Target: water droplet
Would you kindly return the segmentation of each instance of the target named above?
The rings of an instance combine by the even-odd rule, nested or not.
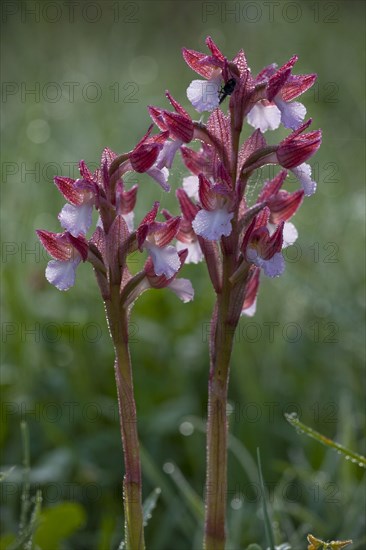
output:
[[[232,509],[237,510],[241,509],[243,505],[243,502],[241,498],[234,498],[233,500],[232,498],[230,505]]]
[[[193,434],[194,432],[194,427],[192,423],[187,421],[185,421],[180,424],[179,429],[180,433],[185,436],[189,436]]]
[[[163,471],[168,474],[170,475],[174,473],[175,469],[175,468],[174,464],[170,462],[166,462],[163,466]]]

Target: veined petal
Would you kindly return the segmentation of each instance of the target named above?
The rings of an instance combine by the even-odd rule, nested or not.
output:
[[[194,198],[198,203],[199,197],[199,180],[198,176],[192,175],[193,176],[188,176],[183,178],[183,180],[182,184],[183,188],[189,197]]]
[[[250,111],[247,116],[247,120],[250,125],[255,128],[261,130],[261,132],[265,132],[268,130],[274,130],[278,128],[280,124],[281,120],[281,113],[276,105],[271,105],[267,106],[259,102],[254,105]]]
[[[189,302],[189,301],[193,300],[194,296],[194,290],[190,280],[182,278],[175,279],[166,287],[171,290],[185,303]]]
[[[296,167],[291,170],[296,176],[299,180],[302,188],[304,190],[305,196],[312,196],[315,192],[317,187],[317,183],[311,179],[311,167],[308,163],[304,163]]]
[[[305,106],[299,102],[294,102],[288,103],[279,99],[275,98],[275,102],[278,108],[281,112],[281,122],[286,128],[297,129],[301,125],[303,121],[307,111]]]
[[[166,278],[169,279],[179,270],[181,263],[177,251],[175,247],[170,245],[163,247],[159,247],[150,243],[146,242],[145,246],[149,253],[153,262],[155,274],[158,276],[165,275]]]
[[[188,264],[190,263],[197,264],[203,260],[204,256],[198,241],[195,241],[186,243],[178,241],[176,245],[177,251],[188,249],[188,254],[185,263]]]
[[[75,237],[77,237],[81,234],[86,235],[92,223],[92,216],[93,204],[89,202],[79,206],[68,204],[64,206],[58,216],[61,226],[68,231]]]
[[[205,111],[211,112],[219,106],[219,92],[221,85],[221,76],[208,80],[193,80],[187,90],[187,97],[197,111],[201,113]]]
[[[66,291],[75,284],[76,269],[81,260],[81,256],[67,261],[51,260],[48,264],[46,270],[46,277],[49,282],[61,291]]]
[[[193,221],[192,226],[196,234],[213,241],[218,240],[223,236],[229,236],[232,230],[231,221],[234,215],[233,213],[229,213],[226,208],[220,208],[212,211],[200,210]]]

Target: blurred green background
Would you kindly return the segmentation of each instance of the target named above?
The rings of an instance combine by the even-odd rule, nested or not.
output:
[[[34,232],[37,227],[59,232],[57,215],[64,201],[52,183],[54,175],[76,176],[79,158],[95,166],[105,145],[120,153],[131,149],[150,125],[146,105],[166,106],[166,88],[194,115],[184,92],[194,76],[181,57],[181,46],[205,52],[204,38],[210,34],[229,58],[243,47],[254,74],[270,62],[284,63],[295,53],[299,55],[296,73],[317,72],[318,84],[302,98],[315,127],[323,128],[323,146],[311,163],[319,185],[316,195],[306,200],[295,220],[299,233],[298,244],[288,250],[286,272],[279,280],[262,280],[256,317],[241,320],[232,362],[230,392],[229,513],[230,548],[237,550],[254,541],[266,545],[255,458],[259,446],[278,542],[289,541],[294,549],[304,550],[308,531],[324,539],[353,538],[358,549],[365,548],[363,470],[297,432],[284,420],[284,413],[296,411],[305,423],[357,451],[365,452],[362,381],[364,352],[364,126],[364,2],[206,2],[160,1],[138,2],[4,2],[2,6],[2,225],[2,471],[16,465],[2,485],[2,533],[16,533],[19,519],[22,451],[19,421],[27,419],[30,435],[32,496],[39,487],[43,490],[44,531],[38,542],[46,549],[116,549],[123,536],[121,485],[123,470],[113,370],[113,351],[105,323],[102,302],[89,264],[78,268],[76,287],[66,293],[60,293],[43,278],[48,256],[41,251]],[[191,279],[196,293],[194,302],[183,306],[169,290],[146,292],[136,305],[132,314],[131,347],[143,458],[144,496],[158,486],[163,491],[146,531],[148,548],[159,550],[200,548],[201,529],[200,503],[192,492],[189,499],[181,475],[200,499],[204,490],[205,440],[202,431],[206,407],[208,362],[207,333],[214,298],[204,266],[186,266],[182,275]],[[164,194],[154,181],[141,177],[136,217],[139,221],[155,199],[177,214],[174,193]],[[179,187],[186,172],[179,159],[169,177],[173,188]],[[77,518],[66,534],[57,532],[71,520]],[[274,132],[269,139],[278,141],[286,132]],[[49,519],[51,507],[56,510],[53,522]],[[296,189],[295,180],[285,188]],[[75,503],[72,509],[60,502]]]

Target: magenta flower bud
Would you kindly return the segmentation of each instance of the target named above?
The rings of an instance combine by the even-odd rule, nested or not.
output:
[[[270,218],[270,223],[277,224],[283,221],[286,221],[292,217],[296,212],[300,206],[303,200],[304,196],[304,190],[298,190],[292,193],[290,193],[284,190],[281,190],[273,197],[267,201],[267,204],[270,209],[271,213]]]
[[[185,143],[189,143],[193,138],[194,128],[191,118],[178,113],[171,113],[167,111],[164,111],[164,119],[167,127],[172,137]]]
[[[291,73],[292,68],[298,59],[298,56],[294,55],[290,60],[273,74],[269,79],[267,87],[267,100],[272,101],[276,95],[277,95],[288,79]]]
[[[291,134],[280,143],[276,152],[277,159],[280,165],[286,168],[293,168],[299,166],[316,153],[321,144],[322,138],[322,134],[321,130],[318,130],[304,134],[300,133],[310,124],[306,123]]]
[[[145,172],[152,167],[155,162],[157,158],[161,148],[158,144],[152,143],[144,143],[139,146],[131,153],[129,158],[133,169],[134,170],[139,173]]]
[[[242,314],[249,316],[253,316],[256,311],[256,306],[257,296],[259,288],[260,276],[260,267],[254,267],[250,273],[249,278],[246,284],[245,291],[245,296],[244,303],[242,309]]]

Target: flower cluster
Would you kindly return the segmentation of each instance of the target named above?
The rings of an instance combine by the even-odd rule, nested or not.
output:
[[[62,209],[58,217],[64,231],[60,234],[42,230],[37,230],[38,237],[46,250],[53,258],[48,264],[46,271],[46,279],[60,290],[68,290],[75,282],[76,269],[80,262],[88,261],[93,265],[103,297],[107,298],[110,293],[111,285],[118,285],[123,303],[128,307],[146,288],[159,288],[168,287],[185,302],[190,301],[195,293],[189,280],[175,278],[185,262],[188,251],[176,248],[171,243],[180,230],[181,217],[172,218],[167,221],[156,221],[160,203],[156,202],[134,231],[134,209],[136,202],[138,186],[136,184],[127,190],[124,183],[125,173],[132,171],[139,173],[145,172],[158,182],[164,190],[169,190],[167,179],[169,172],[167,168],[161,165],[162,154],[169,132],[150,137],[152,127],[148,132],[131,152],[118,156],[108,148],[103,151],[100,167],[92,174],[83,161],[79,163],[80,178],[55,177],[55,184],[68,202]],[[147,251],[148,258],[142,271],[132,277],[126,262],[128,255],[137,251]],[[97,210],[99,215],[94,232],[88,241],[87,234],[92,225],[93,208]]]
[[[321,130],[306,132],[312,120],[303,122],[307,109],[295,99],[311,87],[317,78],[314,74],[296,75],[292,72],[298,56],[293,57],[280,68],[273,64],[263,69],[257,76],[253,76],[242,49],[231,61],[224,55],[209,36],[206,41],[210,54],[183,48],[183,56],[188,65],[205,80],[193,80],[187,90],[188,99],[199,113],[210,112],[207,123],[196,122],[180,104],[166,91],[172,110],[154,106],[147,108],[154,123],[132,151],[118,156],[107,148],[103,153],[100,167],[92,174],[81,160],[79,180],[56,176],[55,183],[68,202],[59,213],[59,220],[65,232],[57,234],[38,230],[40,241],[54,259],[49,262],[46,272],[47,279],[62,291],[74,284],[76,266],[82,261],[90,261],[96,270],[98,281],[103,291],[112,280],[129,289],[128,303],[147,287],[171,287],[185,302],[193,298],[191,282],[175,278],[184,263],[206,261],[214,288],[218,294],[224,285],[222,259],[226,255],[231,255],[230,283],[242,287],[235,299],[239,297],[241,312],[253,315],[261,272],[272,278],[284,272],[284,261],[281,250],[296,241],[297,231],[290,221],[305,197],[312,195],[316,189],[307,160],[318,150],[321,142]],[[159,206],[157,202],[134,231],[133,225],[137,186],[125,190],[124,177],[127,172],[148,173],[165,191],[169,191],[169,171],[178,150],[189,172],[176,192],[182,215],[176,218],[166,210],[161,211],[166,221],[156,221]],[[248,180],[254,171],[268,164],[277,165],[282,169],[273,179],[264,183],[255,203],[249,206],[246,194]],[[127,254],[138,250],[146,251],[149,257],[142,272],[133,278],[129,272],[126,263]],[[278,128],[280,123],[293,131],[277,145],[267,145],[263,133]],[[299,189],[290,193],[282,188],[290,170],[299,181]],[[245,119],[256,130],[240,145],[240,136]],[[94,207],[99,213],[97,228],[89,241],[86,236],[92,224],[92,214]],[[229,96],[229,108],[226,115],[220,107]],[[199,141],[199,150],[187,146],[193,141]],[[152,135],[154,124],[159,131]]]
[[[297,230],[289,220],[301,205],[304,197],[312,195],[317,187],[311,176],[311,166],[305,162],[318,150],[321,143],[321,130],[306,132],[312,120],[303,122],[307,109],[300,103],[292,101],[311,87],[317,78],[315,74],[297,75],[291,74],[298,57],[294,56],[279,69],[274,63],[262,70],[257,76],[253,76],[242,49],[230,62],[209,36],[205,42],[210,50],[209,54],[183,48],[183,56],[188,65],[206,80],[193,80],[187,90],[187,96],[198,113],[210,112],[207,124],[194,123],[200,142],[199,151],[181,143],[180,149],[183,161],[191,174],[183,179],[182,186],[176,193],[182,212],[182,229],[177,236],[178,241],[189,249],[187,261],[197,262],[205,257],[215,290],[219,293],[225,283],[221,260],[226,256],[231,256],[229,277],[232,285],[238,287],[233,293],[233,318],[237,317],[238,303],[243,314],[254,315],[261,271],[270,278],[281,275],[285,269],[281,249],[294,243],[297,237]],[[246,192],[249,176],[266,164],[278,165],[281,170],[272,180],[264,182],[255,203],[249,206]],[[275,147],[267,145],[263,133],[277,128],[281,124],[293,131]],[[282,189],[289,170],[299,180],[299,189],[292,192]],[[240,145],[240,136],[245,119],[256,130]],[[229,108],[226,115],[219,107],[229,95]]]

